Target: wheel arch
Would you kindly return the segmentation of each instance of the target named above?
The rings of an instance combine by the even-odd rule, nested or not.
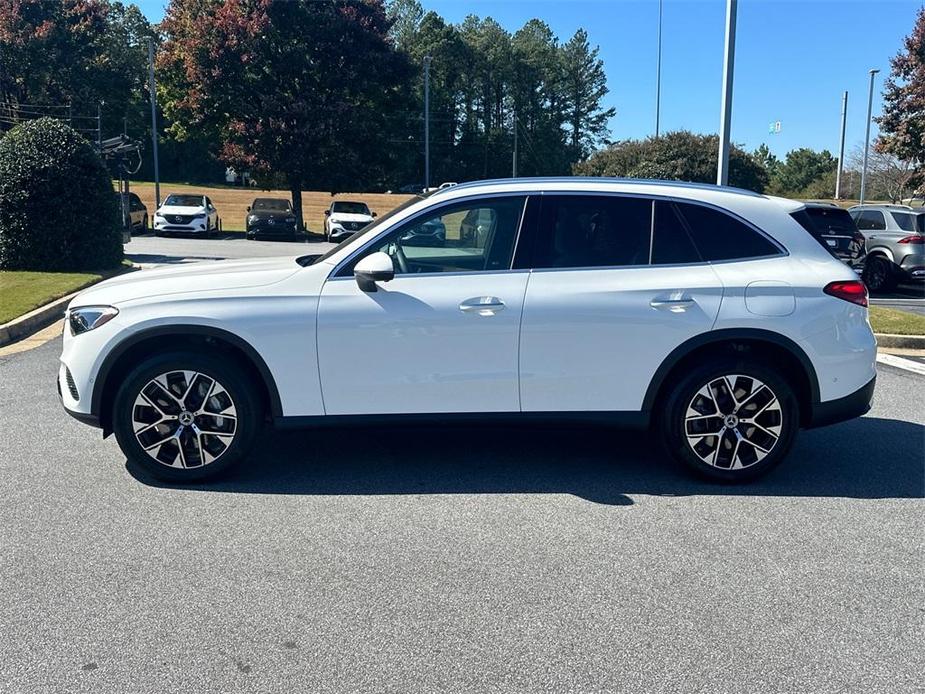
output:
[[[171,351],[185,348],[204,349],[220,349],[228,356],[234,359],[247,371],[260,391],[260,396],[270,415],[274,418],[283,416],[282,405],[275,379],[266,363],[254,347],[241,337],[229,331],[215,327],[192,324],[180,324],[149,328],[132,335],[119,343],[108,353],[97,374],[91,397],[91,413],[98,417],[105,436],[112,432],[112,405],[116,391],[124,376],[144,357],[162,351]]]
[[[818,378],[814,366],[805,352],[796,342],[778,333],[761,329],[734,328],[718,330],[691,338],[674,349],[662,362],[652,379],[643,401],[643,411],[653,413],[666,396],[675,376],[689,365],[705,357],[734,356],[742,357],[748,355],[775,359],[791,379],[799,402],[801,424],[805,426],[810,422],[815,404],[820,401]]]

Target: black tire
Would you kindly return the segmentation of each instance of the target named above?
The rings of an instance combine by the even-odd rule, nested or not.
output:
[[[128,459],[153,477],[172,482],[194,482],[217,477],[242,461],[250,452],[263,421],[263,413],[255,386],[243,375],[241,367],[231,359],[214,354],[207,357],[193,352],[178,351],[151,357],[143,361],[125,378],[116,395],[112,415],[113,429],[120,447]],[[183,402],[176,394],[159,405],[166,408],[158,414],[158,408],[148,405],[136,406],[142,392],[148,389],[153,379],[166,373],[178,379],[173,385],[180,391],[187,390],[186,375],[175,376],[180,371],[191,371],[203,375],[204,381],[195,376],[190,380],[193,387]],[[139,433],[153,443],[150,455],[139,440],[134,427],[136,418],[150,424],[148,434]],[[175,466],[156,460],[154,456],[170,460]],[[175,414],[171,414],[169,408],[188,408]],[[186,415],[193,420],[186,426],[181,425]],[[165,388],[153,391],[163,397]],[[203,398],[195,412],[197,396]],[[218,386],[209,386],[210,379]]]
[[[787,379],[772,368],[753,360],[715,358],[682,376],[657,409],[661,414],[656,423],[658,437],[666,454],[702,476],[724,482],[743,482],[765,475],[785,458],[795,439],[800,420],[799,405],[792,386]],[[746,419],[740,408],[759,412],[754,423]],[[738,401],[722,397],[723,390],[729,392],[730,388],[740,396]],[[765,403],[767,392],[758,386],[760,381],[775,398]],[[710,399],[699,395],[709,386]],[[689,439],[687,432],[692,432],[698,437]],[[688,411],[696,414],[688,421]],[[721,377],[736,377],[720,382]],[[709,435],[716,428],[717,436]],[[758,447],[762,443],[767,450]],[[739,416],[745,421],[737,422]]]
[[[141,226],[142,230],[146,232],[148,228],[149,222],[148,216],[144,215]]]
[[[862,275],[863,280],[871,292],[886,292],[891,290],[896,286],[897,280],[895,270],[893,263],[883,256],[875,255],[866,260],[864,269]]]

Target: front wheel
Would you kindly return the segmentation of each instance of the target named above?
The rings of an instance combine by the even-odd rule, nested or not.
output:
[[[701,475],[718,481],[737,482],[751,480],[768,472],[785,458],[794,441],[799,424],[799,406],[792,387],[781,375],[757,362],[719,358],[693,370],[681,379],[669,394],[658,423],[659,437],[668,455]]]
[[[231,360],[212,355],[208,358],[192,352],[175,352],[152,357],[143,361],[124,380],[115,398],[113,414],[113,429],[121,449],[128,459],[156,478],[176,482],[198,481],[217,476],[245,458],[252,447],[262,419],[262,412],[252,383],[242,375],[240,367]]]

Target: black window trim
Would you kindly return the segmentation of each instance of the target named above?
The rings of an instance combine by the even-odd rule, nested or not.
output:
[[[532,191],[506,191],[489,194],[477,194],[453,199],[440,204],[430,206],[404,218],[384,230],[338,263],[328,275],[327,281],[348,279],[353,280],[354,274],[346,270],[357,257],[362,255],[381,239],[403,226],[426,215],[430,216],[439,210],[474,201],[507,197],[524,197],[508,267],[501,269],[462,271],[456,272],[440,272],[396,274],[396,278],[448,276],[483,274],[494,274],[516,272],[524,272],[525,270],[512,268],[516,254],[527,211],[531,198],[538,198],[541,193]]]
[[[598,196],[632,198],[641,198],[653,202],[663,201],[671,204],[689,237],[693,242],[693,237],[687,220],[682,211],[676,206],[680,203],[697,205],[708,208],[731,217],[769,241],[780,252],[766,255],[712,261],[702,259],[698,262],[663,264],[653,265],[651,251],[653,231],[650,227],[650,252],[648,264],[604,266],[588,266],[561,268],[540,268],[532,267],[533,262],[532,251],[527,267],[515,268],[522,271],[537,272],[550,272],[656,268],[688,267],[747,262],[758,260],[786,257],[790,255],[789,251],[780,243],[753,223],[728,209],[711,203],[677,196],[637,193],[617,191],[602,191],[562,190],[548,189],[530,194],[541,196]],[[694,241],[695,248],[700,255],[700,250]]]

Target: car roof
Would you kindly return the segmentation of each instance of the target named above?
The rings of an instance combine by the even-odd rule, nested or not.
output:
[[[834,203],[819,201],[805,201],[804,203],[807,208],[813,208],[832,209],[848,211]]]
[[[550,177],[498,179],[463,183],[431,193],[427,199],[433,202],[460,199],[474,195],[522,193],[526,194],[563,193],[619,193],[630,195],[673,198],[683,201],[701,202],[730,210],[748,218],[754,213],[762,215],[771,211],[791,213],[804,208],[804,202],[764,195],[751,191],[728,186],[674,181],[575,176],[571,177]]]
[[[893,211],[918,213],[922,213],[924,210],[918,210],[908,205],[890,204],[882,203],[884,204],[871,204],[855,205],[848,209],[853,210],[870,210]]]
[[[255,203],[260,202],[283,202],[290,203],[289,199],[285,198],[275,197],[263,197],[259,198],[255,198],[253,202]]]
[[[345,200],[341,199],[332,201],[332,205],[338,203],[355,204],[359,204],[366,205],[367,203],[363,201],[357,200]]]

